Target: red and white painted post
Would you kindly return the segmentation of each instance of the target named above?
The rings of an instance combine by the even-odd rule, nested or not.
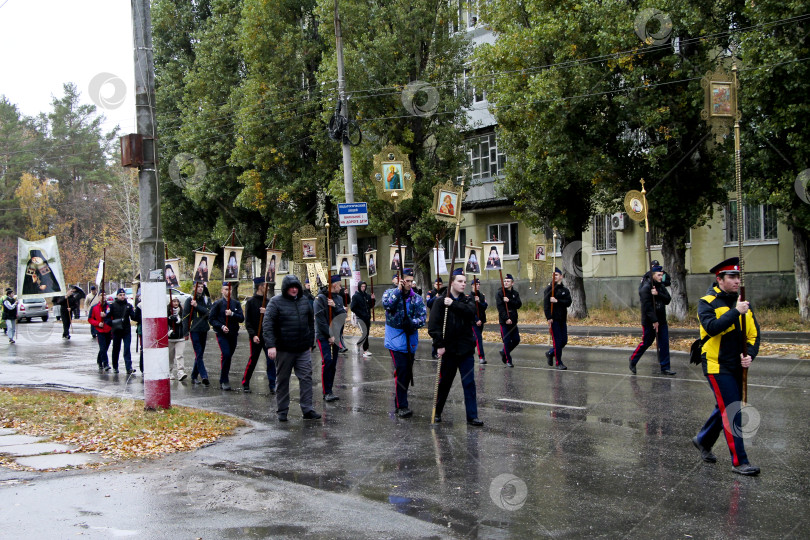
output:
[[[150,409],[162,408],[167,409],[171,407],[169,376],[170,372],[168,350],[168,329],[166,284],[162,282],[141,282],[142,300],[141,307],[144,365],[144,384],[145,408]]]

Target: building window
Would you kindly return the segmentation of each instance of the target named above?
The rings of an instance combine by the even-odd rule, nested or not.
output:
[[[598,215],[593,218],[592,231],[592,242],[594,251],[609,251],[616,250],[616,232],[611,227],[611,215],[607,214]]]
[[[650,244],[651,248],[657,247],[660,248],[663,242],[663,228],[655,225],[650,225]]]
[[[488,241],[499,241],[505,243],[504,250],[504,255],[519,255],[518,228],[518,223],[497,224],[488,226]]]
[[[498,150],[497,143],[497,139],[495,133],[492,133],[484,135],[470,138],[464,141],[468,162],[470,168],[472,184],[475,184],[484,179],[502,177],[506,161],[506,155]]]
[[[743,209],[743,221],[745,228],[743,237],[745,242],[757,242],[777,240],[777,215],[776,208],[770,205],[754,204],[744,204]],[[738,242],[737,202],[733,200],[728,202],[725,209],[726,217],[726,243],[733,243]]]
[[[444,248],[445,258],[448,263],[451,262],[452,252],[451,244],[453,243],[454,229],[451,229],[451,233],[439,244]],[[462,260],[464,256],[464,247],[467,243],[466,238],[466,229],[459,229],[459,241],[457,246],[456,261]]]

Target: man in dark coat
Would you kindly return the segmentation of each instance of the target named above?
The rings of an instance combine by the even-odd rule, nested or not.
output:
[[[519,330],[517,325],[518,321],[518,310],[523,306],[518,291],[513,288],[514,281],[511,274],[506,274],[503,283],[503,287],[496,292],[496,305],[498,310],[500,327],[503,343],[503,348],[500,352],[502,361],[508,367],[514,367],[511,352],[517,347],[520,342]]]
[[[741,278],[738,257],[733,257],[718,264],[709,271],[715,274],[715,283],[699,301],[698,314],[702,344],[702,366],[716,401],[716,406],[697,436],[691,440],[700,453],[704,462],[713,463],[718,460],[710,450],[722,432],[725,436],[732,459],[732,471],[741,475],[752,476],[760,474],[760,468],[750,464],[744,446],[745,430],[742,424],[743,410],[746,406],[742,399],[742,378],[743,368],[749,368],[758,354],[760,343],[760,329],[748,302],[739,298]],[[743,350],[743,341],[747,342],[747,354]],[[745,319],[745,335],[741,330]]]
[[[221,353],[221,363],[220,386],[221,390],[230,391],[232,389],[229,383],[229,371],[237,343],[239,324],[244,321],[244,315],[240,304],[232,295],[232,291],[228,282],[223,282],[221,291],[222,297],[213,304],[209,313],[209,322],[214,330]]]
[[[289,408],[289,381],[293,368],[299,381],[300,398],[299,400],[304,419],[318,419],[322,417],[313,409],[312,388],[312,367],[310,350],[314,339],[314,314],[313,307],[303,295],[303,288],[299,280],[295,275],[289,274],[284,277],[281,288],[281,295],[273,297],[265,314],[262,330],[264,339],[270,358],[276,362],[277,374],[277,416],[279,421],[286,422]]]
[[[275,394],[276,376],[275,362],[269,358],[262,335],[262,326],[264,315],[266,311],[266,290],[267,284],[264,277],[254,278],[255,291],[253,296],[246,301],[245,310],[245,328],[248,333],[250,349],[250,355],[242,379],[243,392],[251,393],[249,382],[263,350],[266,358],[267,374],[270,394]]]
[[[552,284],[548,285],[544,292],[544,313],[550,328],[552,339],[552,346],[546,353],[548,365],[552,366],[556,358],[556,368],[560,370],[567,370],[561,359],[563,347],[568,343],[567,320],[567,310],[572,302],[570,291],[562,284],[563,275],[559,268],[555,268],[553,276],[554,284],[554,292],[552,296]]]
[[[333,386],[336,370],[337,358],[339,347],[341,330],[344,324],[346,311],[344,303],[344,298],[341,292],[341,279],[339,275],[332,275],[330,279],[331,296],[328,287],[322,287],[314,303],[315,330],[317,343],[322,359],[322,385],[323,399],[328,402],[336,401],[340,398],[333,393]]]
[[[183,312],[184,333],[190,337],[195,355],[195,359],[191,376],[192,384],[202,384],[206,387],[210,385],[206,368],[204,364],[204,354],[207,341],[207,337],[210,326],[208,318],[211,305],[211,300],[202,281],[195,281],[191,297],[186,299]],[[201,382],[197,377],[201,377]]]
[[[109,325],[112,329],[112,340],[113,344],[112,359],[112,364],[114,373],[118,373],[119,357],[123,342],[123,353],[126,371],[128,375],[133,375],[135,371],[132,366],[131,353],[131,321],[137,321],[141,320],[132,305],[127,302],[126,292],[123,288],[119,288],[116,294],[116,298],[111,305],[106,317],[105,324]]]
[[[369,294],[367,291],[367,282],[361,281],[358,286],[358,288],[351,300],[350,308],[355,317],[364,325],[361,329],[364,333],[362,341],[357,345],[361,345],[364,351],[363,356],[368,357],[373,355],[368,351],[369,347],[369,341],[368,339],[371,321],[371,314],[376,302],[374,293]]]
[[[671,302],[671,296],[662,282],[663,278],[663,268],[659,266],[652,266],[648,279],[643,279],[639,287],[639,294],[641,306],[642,340],[630,356],[629,363],[630,371],[635,374],[637,364],[644,353],[657,337],[658,353],[658,358],[661,374],[673,377],[676,373],[670,369],[670,358],[668,328],[666,317],[666,306]]]
[[[475,302],[476,307],[473,328],[475,336],[479,360],[479,364],[487,364],[484,347],[483,338],[483,329],[486,322],[486,311],[488,307],[485,296],[480,290],[480,279],[474,276],[473,281],[473,288],[471,296]]]
[[[467,423],[473,426],[482,426],[483,422],[478,419],[474,370],[475,335],[473,329],[475,314],[475,301],[464,293],[466,285],[466,277],[462,268],[458,268],[451,274],[450,283],[445,293],[434,300],[431,310],[428,332],[441,359],[441,367],[437,397],[435,422],[441,422],[441,415],[456,373],[460,371],[465,403]]]

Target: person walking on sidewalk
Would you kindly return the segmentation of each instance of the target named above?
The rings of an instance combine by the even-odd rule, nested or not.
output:
[[[249,358],[242,379],[242,388],[244,393],[251,393],[250,381],[260,356],[264,353],[266,360],[266,368],[270,395],[275,394],[276,384],[276,366],[274,360],[270,360],[263,338],[262,323],[267,309],[263,306],[267,284],[264,276],[253,279],[256,289],[253,296],[246,301],[245,312],[245,329],[248,334],[250,350]]]
[[[713,267],[710,272],[716,274],[715,283],[699,301],[698,312],[702,342],[702,369],[711,387],[717,405],[700,431],[692,440],[693,444],[700,452],[704,462],[714,463],[718,458],[710,451],[723,431],[731,455],[733,472],[751,477],[760,473],[760,468],[750,464],[744,446],[742,387],[743,368],[749,368],[758,354],[760,343],[760,328],[748,301],[739,300],[740,278],[739,257],[732,257]],[[748,343],[747,356],[743,351],[743,339]],[[742,332],[743,317],[745,321],[745,336]]]
[[[8,333],[9,341],[10,345],[16,343],[16,325],[18,302],[15,296],[13,289],[7,287],[6,292],[6,296],[2,304],[3,318],[6,322]]]
[[[552,284],[548,285],[544,292],[544,313],[550,328],[552,339],[552,347],[545,353],[549,367],[556,363],[556,369],[566,371],[567,367],[562,363],[562,351],[568,341],[567,320],[567,310],[572,302],[570,291],[562,284],[563,275],[559,268],[555,268],[553,273],[554,289],[552,296]]]
[[[119,357],[123,343],[123,354],[126,371],[129,376],[135,372],[132,366],[131,353],[131,321],[140,321],[132,305],[127,302],[126,293],[125,289],[119,288],[116,294],[116,298],[111,305],[105,321],[105,325],[110,325],[112,330],[112,340],[113,344],[112,357],[112,365],[114,373],[118,373]]]
[[[500,327],[503,343],[503,348],[500,352],[502,362],[508,367],[514,367],[511,353],[520,344],[520,337],[518,325],[518,310],[523,306],[518,291],[513,288],[514,280],[512,274],[507,274],[503,281],[503,287],[496,292],[496,305],[498,310]]]
[[[281,294],[272,299],[266,312],[262,328],[263,338],[270,358],[276,362],[277,376],[277,417],[280,422],[287,422],[290,401],[289,384],[293,369],[299,382],[300,406],[305,420],[314,420],[322,418],[313,407],[311,347],[315,337],[313,307],[303,295],[303,288],[297,276],[288,273],[282,281]]]
[[[237,344],[239,324],[244,321],[244,315],[241,306],[237,300],[231,297],[231,288],[229,282],[223,282],[221,290],[221,298],[214,302],[209,313],[209,321],[214,330],[221,354],[220,390],[231,391],[232,389],[229,383],[229,373],[232,360]]]
[[[100,301],[94,304],[90,309],[88,320],[91,328],[95,329],[99,351],[97,357],[97,362],[99,371],[109,371],[110,367],[109,363],[108,352],[112,337],[111,330],[111,326],[105,323],[108,317],[113,298],[110,294],[108,301]]]
[[[339,348],[340,332],[338,327],[342,328],[345,318],[346,310],[343,301],[343,297],[340,293],[341,287],[341,277],[333,274],[330,279],[331,299],[329,295],[329,290],[325,285],[320,291],[314,303],[315,329],[317,343],[322,360],[322,385],[323,399],[328,402],[336,401],[340,398],[333,393],[333,386],[336,370],[337,357]]]
[[[474,357],[476,340],[474,331],[475,301],[464,293],[466,285],[466,278],[463,268],[455,269],[450,278],[450,283],[444,295],[436,298],[431,309],[430,320],[428,330],[441,361],[437,398],[435,422],[441,422],[441,415],[457,371],[460,373],[466,411],[466,418],[469,425],[480,427],[484,424],[478,417],[476,390],[474,376],[475,361]]]
[[[191,375],[192,384],[201,384],[197,376],[201,377],[201,382],[205,387],[210,385],[204,361],[204,355],[208,332],[210,328],[208,318],[211,305],[210,297],[204,293],[206,287],[202,281],[196,281],[190,297],[186,299],[183,310],[184,332],[191,340],[195,356],[194,364]]]
[[[183,322],[183,308],[180,303],[180,298],[173,297],[167,309],[168,325],[169,332],[168,339],[170,378],[182,381],[187,378],[184,367],[184,357],[185,341],[188,339]],[[170,375],[173,369],[175,372],[174,376]]]
[[[413,365],[418,344],[418,330],[425,325],[427,316],[425,304],[421,297],[412,290],[413,278],[413,269],[404,269],[401,282],[394,288],[388,289],[383,296],[383,304],[386,313],[385,334],[385,346],[390,352],[394,369],[396,415],[403,419],[412,416],[413,412],[408,406],[408,389],[413,381]]]
[[[84,298],[84,308],[89,321],[89,319],[92,309],[92,308],[100,302],[106,302],[101,297],[97,289],[96,285],[91,285],[90,290],[90,294]],[[91,334],[91,339],[96,339],[98,331],[96,327],[91,324],[90,326]]]
[[[636,366],[644,353],[657,338],[658,358],[661,374],[668,376],[674,376],[677,372],[670,370],[670,354],[668,328],[666,316],[666,306],[671,302],[671,296],[662,282],[663,276],[663,268],[659,265],[651,268],[648,277],[643,278],[639,288],[639,294],[641,306],[642,340],[638,345],[629,358],[629,370],[636,375]]]
[[[488,307],[485,296],[480,289],[480,279],[474,276],[472,291],[470,296],[475,302],[476,307],[473,328],[475,336],[479,362],[481,364],[487,364],[485,353],[483,338],[483,330],[486,323],[486,311]]]
[[[362,347],[363,353],[363,357],[369,357],[373,355],[369,350],[369,339],[371,320],[371,313],[376,303],[376,299],[374,293],[369,294],[367,291],[367,282],[361,281],[358,286],[357,290],[351,300],[350,309],[357,319],[362,322],[361,332],[364,332],[362,341],[358,343],[358,347]]]

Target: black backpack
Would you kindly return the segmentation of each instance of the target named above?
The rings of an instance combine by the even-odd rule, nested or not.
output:
[[[692,344],[690,348],[690,364],[698,365],[702,364],[702,347],[708,340],[711,336],[707,334],[705,338],[700,339],[696,339]]]

